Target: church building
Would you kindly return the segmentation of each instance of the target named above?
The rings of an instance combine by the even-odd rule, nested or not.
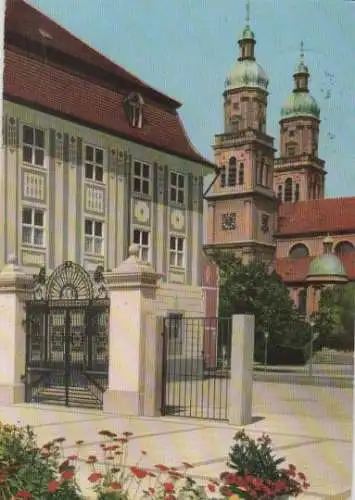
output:
[[[317,309],[320,293],[323,286],[355,280],[355,197],[329,199],[325,198],[325,160],[319,157],[319,128],[321,124],[321,111],[309,88],[310,72],[304,61],[304,52],[302,43],[300,58],[293,76],[293,89],[281,109],[280,124],[280,151],[276,151],[273,138],[268,133],[266,119],[269,78],[265,71],[257,61],[255,48],[256,38],[250,27],[248,13],[246,25],[239,40],[239,56],[225,82],[224,96],[224,131],[215,136],[214,147],[215,161],[221,170],[207,195],[207,236],[204,247],[207,256],[215,250],[231,251],[245,263],[257,258],[269,263],[271,268],[275,269],[289,289],[291,295],[302,314],[308,315]],[[210,298],[211,309],[205,315],[212,315],[218,301]]]

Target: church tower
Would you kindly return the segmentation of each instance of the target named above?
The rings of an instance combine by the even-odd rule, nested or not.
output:
[[[276,200],[273,185],[274,139],[266,133],[266,125],[268,76],[262,67],[255,60],[255,36],[249,25],[249,14],[250,8],[248,0],[246,24],[239,41],[239,56],[226,80],[223,96],[224,102],[224,132],[215,136],[214,150],[216,164],[221,168],[221,172],[207,197],[208,210],[207,215],[207,243],[205,247],[206,252],[217,250],[231,250],[246,263],[255,257],[268,261],[273,261],[275,246],[273,241],[276,213]]]
[[[301,42],[301,50],[300,59],[294,74],[294,88],[292,93],[286,101],[281,111],[280,130],[280,157],[275,160],[274,167],[274,187],[277,198],[283,203],[312,200],[324,197],[325,178],[324,161],[319,158],[318,151],[320,116],[320,109],[316,101],[309,93],[308,84],[310,75],[307,67],[304,62],[304,55],[303,42]]]

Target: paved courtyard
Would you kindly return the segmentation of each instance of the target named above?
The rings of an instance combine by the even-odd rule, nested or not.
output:
[[[249,433],[258,435],[262,432],[271,433],[277,453],[296,465],[308,475],[312,486],[304,498],[344,500],[350,498],[352,446],[352,389],[345,389],[305,386],[289,387],[285,384],[272,384],[257,381],[254,385],[254,423],[247,427]],[[179,466],[184,459],[194,465],[193,474],[202,477],[218,476],[224,468],[227,456],[236,428],[224,423],[172,417],[156,418],[119,418],[96,411],[69,409],[52,406],[20,405],[0,408],[0,420],[8,422],[22,422],[33,426],[40,442],[48,441],[54,437],[63,436],[67,437],[66,450],[68,454],[73,453],[72,443],[81,438],[86,444],[83,451],[85,455],[98,453],[97,431],[107,429],[117,432],[130,431],[135,434],[129,452],[130,463],[134,463],[143,449],[147,451],[149,460],[146,464],[165,463],[171,466]],[[86,489],[87,466],[82,464],[80,472],[81,483]]]

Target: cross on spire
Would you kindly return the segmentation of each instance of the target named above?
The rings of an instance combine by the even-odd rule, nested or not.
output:
[[[249,25],[250,19],[250,0],[246,0],[246,24]]]
[[[304,60],[304,44],[303,40],[301,40],[300,45],[300,58],[303,63]]]

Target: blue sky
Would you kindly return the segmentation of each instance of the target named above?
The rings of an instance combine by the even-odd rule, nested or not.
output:
[[[181,114],[186,128],[195,147],[208,158],[213,159],[211,146],[214,134],[223,131],[222,116],[222,95],[225,78],[238,54],[237,40],[245,23],[245,0],[60,0],[28,0],[33,4],[82,39],[151,85],[176,98],[183,103]],[[328,173],[326,181],[327,196],[355,196],[355,65],[354,61],[355,39],[355,3],[342,0],[251,0],[251,26],[257,36],[256,59],[267,71],[270,79],[269,90],[268,132],[275,137],[278,146],[280,107],[293,86],[292,74],[299,55],[299,44],[303,38],[305,46],[305,61],[311,72],[310,88],[321,107],[321,119],[320,156],[325,159]]]

